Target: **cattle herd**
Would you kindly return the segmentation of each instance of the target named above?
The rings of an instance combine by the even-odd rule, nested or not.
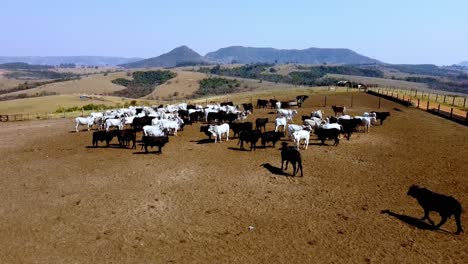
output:
[[[339,146],[341,134],[349,141],[352,133],[358,131],[369,132],[369,128],[379,120],[381,125],[390,114],[389,112],[366,112],[359,116],[352,117],[346,114],[346,107],[332,106],[334,116],[325,116],[322,110],[311,111],[310,115],[302,116],[301,124],[294,124],[294,117],[298,114],[298,110],[288,109],[294,106],[301,107],[308,95],[297,96],[297,100],[283,102],[273,99],[268,100],[258,99],[256,108],[262,108],[269,107],[276,110],[276,118],[260,117],[255,119],[254,123],[247,120],[249,115],[255,111],[253,105],[249,103],[235,106],[232,102],[218,104],[196,105],[189,105],[185,103],[154,107],[141,107],[133,106],[126,108],[92,113],[86,117],[76,117],[75,122],[75,129],[77,133],[79,126],[87,126],[88,132],[94,125],[98,129],[92,133],[92,144],[94,148],[101,142],[105,142],[107,147],[113,139],[117,138],[120,147],[127,147],[136,148],[137,142],[148,152],[148,147],[157,147],[160,154],[164,145],[168,143],[170,135],[177,136],[178,131],[183,131],[185,125],[191,125],[196,122],[204,122],[199,131],[203,133],[211,140],[213,136],[216,143],[229,140],[231,129],[234,137],[238,137],[239,149],[245,150],[244,143],[249,144],[250,150],[256,150],[259,140],[263,149],[270,145],[274,148],[277,142],[282,140],[281,149],[282,171],[284,161],[286,161],[285,171],[290,161],[293,167],[293,177],[300,170],[303,176],[302,168],[301,151],[307,150],[312,132],[323,145],[326,140],[334,140],[334,146]],[[265,126],[270,122],[275,124],[275,130],[267,131]],[[287,140],[293,141],[293,146],[288,146]],[[141,140],[137,140],[137,133],[141,133]],[[302,144],[304,150],[300,150]]]

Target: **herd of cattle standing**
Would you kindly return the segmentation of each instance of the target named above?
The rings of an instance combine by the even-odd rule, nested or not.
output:
[[[366,112],[361,116],[352,117],[346,114],[346,107],[332,106],[334,116],[325,117],[322,110],[313,111],[310,115],[302,116],[302,124],[293,124],[294,117],[298,114],[298,110],[288,109],[294,106],[301,107],[308,95],[297,96],[296,100],[283,102],[273,99],[268,100],[258,99],[256,108],[263,108],[269,107],[276,110],[276,118],[272,120],[268,118],[256,118],[255,122],[245,121],[254,110],[253,104],[249,103],[236,106],[231,102],[218,104],[196,105],[189,105],[185,103],[154,107],[131,107],[122,109],[91,113],[89,117],[76,117],[75,122],[75,129],[77,133],[79,126],[84,125],[89,129],[96,125],[97,129],[92,135],[92,144],[95,148],[101,142],[106,142],[107,147],[113,139],[117,138],[120,146],[136,148],[138,131],[142,131],[141,144],[147,154],[149,147],[158,147],[160,154],[164,145],[169,142],[169,135],[177,136],[178,131],[183,131],[185,125],[191,125],[196,122],[205,122],[206,125],[200,125],[200,131],[207,135],[210,140],[213,135],[215,143],[222,141],[223,137],[228,141],[231,129],[234,137],[238,136],[240,149],[244,150],[244,143],[250,144],[250,150],[256,150],[259,140],[264,149],[270,142],[274,148],[276,143],[286,136],[295,144],[289,147],[287,142],[282,142],[281,153],[282,167],[286,161],[285,171],[290,161],[293,167],[293,177],[300,170],[303,177],[301,154],[300,150],[302,141],[304,150],[308,147],[312,131],[324,145],[326,140],[334,140],[334,146],[338,145],[342,134],[349,140],[353,132],[361,130],[369,133],[369,128],[379,120],[381,125],[390,114],[389,112]],[[266,123],[274,120],[275,126],[275,131],[266,131]],[[130,129],[124,129],[127,125]]]

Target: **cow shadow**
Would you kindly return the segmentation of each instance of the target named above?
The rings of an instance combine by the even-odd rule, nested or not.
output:
[[[231,150],[243,152],[250,152],[250,147],[244,148],[244,149],[232,147],[228,147],[229,150]],[[252,150],[253,152],[253,149]]]
[[[101,148],[112,149],[130,149],[130,147],[120,146],[119,144],[113,143],[114,144],[109,144],[108,146],[105,144],[94,146],[89,146],[89,145],[84,148],[91,149]]]
[[[400,109],[395,107],[395,108],[392,109],[399,112],[404,112],[404,111]]]
[[[136,155],[145,155],[152,154],[161,155],[162,153],[157,150],[155,151],[147,151],[149,152],[141,151],[134,152],[131,154]]]
[[[290,176],[287,173],[282,170],[280,169],[282,168],[276,167],[274,166],[269,163],[265,163],[260,165],[261,166],[268,170],[271,174],[282,176]]]
[[[215,140],[213,139],[202,139],[198,140],[191,140],[190,142],[198,144],[203,144],[214,143]]]
[[[418,229],[424,230],[439,231],[447,232],[447,231],[437,228],[434,226],[423,221],[423,220],[409,216],[395,213],[390,211],[391,210],[382,210],[381,213],[383,214],[387,214],[405,223]]]

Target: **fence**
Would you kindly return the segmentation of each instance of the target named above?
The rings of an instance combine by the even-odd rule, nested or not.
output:
[[[466,97],[462,100],[463,104],[463,108],[454,107],[455,97],[452,97],[452,104],[448,105],[437,101],[439,94],[435,94],[436,100],[432,102],[430,94],[427,94],[427,97],[425,99],[409,95],[405,97],[405,93],[401,94],[394,91],[382,89],[369,89],[367,94],[370,94],[385,98],[389,100],[394,101],[403,105],[408,106],[413,106],[417,108],[428,112],[447,119],[468,126],[468,111],[466,111]],[[446,95],[442,95],[445,97],[443,100],[446,101]]]
[[[37,120],[45,120],[63,118],[73,118],[81,116],[84,116],[88,114],[93,111],[79,111],[75,112],[64,112],[60,113],[42,112],[32,113],[10,114],[6,114],[0,115],[0,122],[7,122]]]

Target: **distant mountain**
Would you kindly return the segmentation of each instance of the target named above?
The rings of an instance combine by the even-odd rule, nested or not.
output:
[[[151,58],[135,62],[119,65],[127,68],[135,68],[158,67],[171,67],[191,65],[208,64],[204,57],[200,55],[191,49],[186,46],[182,46],[174,49],[169,52],[156,57]]]
[[[311,64],[321,64],[325,63],[330,64],[366,64],[379,63],[379,61],[359,54],[349,49],[333,49],[311,48],[300,50],[294,49],[288,50],[284,49],[264,48],[259,48],[236,46],[230,46],[232,47],[223,48],[213,52],[207,53],[205,57],[208,60],[219,63],[239,63],[243,64],[264,62],[262,63],[288,63]]]
[[[141,60],[143,58],[131,58],[115,57],[93,56],[50,56],[46,57],[36,56],[0,56],[0,64],[5,63],[11,63],[15,62],[26,63],[33,65],[48,65],[57,66],[61,64],[73,64],[87,66],[115,66],[121,64],[128,63]]]
[[[468,61],[464,61],[460,63],[458,64],[462,66],[468,67]]]

